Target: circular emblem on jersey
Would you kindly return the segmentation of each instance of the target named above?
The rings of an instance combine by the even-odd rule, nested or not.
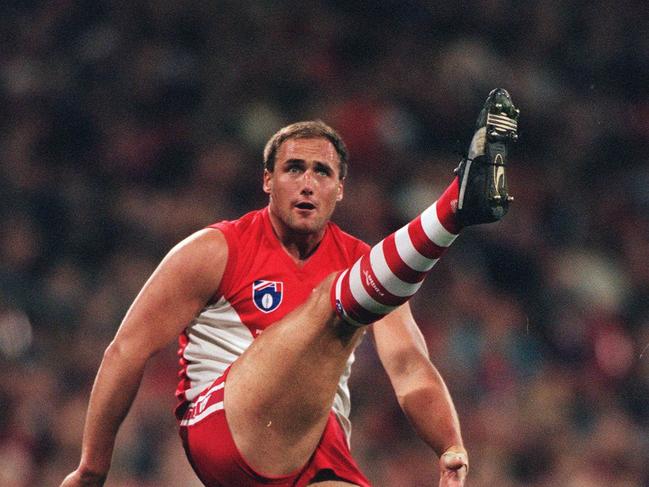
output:
[[[265,313],[271,312],[278,308],[281,303],[283,295],[283,283],[278,281],[255,280],[252,286],[252,295],[255,306],[261,311]]]

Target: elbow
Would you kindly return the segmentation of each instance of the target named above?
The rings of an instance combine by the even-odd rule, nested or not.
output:
[[[395,394],[398,402],[402,409],[408,409],[411,404],[419,401],[423,398],[426,398],[435,396],[436,392],[429,384],[411,384],[407,387],[403,387],[395,391]]]
[[[80,478],[82,485],[103,485],[107,478],[107,474],[103,472],[99,472],[89,467],[82,464],[78,470]]]
[[[401,407],[404,408],[408,407],[410,403],[419,401],[423,398],[436,398],[447,395],[448,393],[444,385],[430,363],[421,367],[410,369],[407,374],[401,375],[398,379],[393,382],[396,397]]]
[[[110,361],[123,359],[124,357],[128,356],[128,347],[127,347],[117,339],[113,339],[104,352],[103,357],[104,361]]]
[[[153,353],[148,350],[147,348],[139,346],[126,340],[116,337],[108,346],[105,350],[103,356],[103,363],[109,363],[114,362],[131,365],[136,367],[139,365],[144,366]]]

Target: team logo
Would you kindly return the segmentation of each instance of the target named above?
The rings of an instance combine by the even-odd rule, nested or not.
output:
[[[283,295],[283,283],[277,281],[255,280],[252,286],[253,300],[256,307],[264,313],[268,313],[273,311],[278,308],[281,303]]]

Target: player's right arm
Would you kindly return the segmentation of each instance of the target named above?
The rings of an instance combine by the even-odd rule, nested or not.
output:
[[[228,252],[226,240],[219,230],[205,229],[187,238],[172,249],[148,280],[130,307],[113,340],[106,350],[91,393],[84,431],[80,464],[76,470],[66,477],[60,487],[87,486],[103,486],[110,466],[114,444],[117,432],[137,393],[146,363],[150,357],[176,339],[178,335],[216,293],[226,265]]]

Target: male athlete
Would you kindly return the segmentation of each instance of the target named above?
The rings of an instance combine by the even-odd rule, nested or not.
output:
[[[425,344],[406,302],[416,292],[425,276],[464,226],[495,221],[505,215],[510,201],[505,176],[508,144],[516,138],[518,112],[505,89],[492,90],[480,115],[467,157],[458,165],[457,176],[441,197],[415,220],[371,248],[328,221],[342,196],[348,156],[341,138],[323,122],[303,122],[285,127],[271,138],[264,151],[263,190],[269,194],[269,206],[234,221],[216,223],[179,243],[164,259],[135,300],[103,358],[90,399],[79,467],[64,480],[62,486],[102,486],[110,466],[116,433],[135,397],[147,360],[180,334],[181,380],[178,388],[180,433],[188,457],[196,473],[206,486],[370,486],[349,453],[349,394],[347,383],[354,349],[371,322],[378,352],[401,406],[422,439],[440,456],[440,486],[463,486],[469,463],[454,406],[441,377],[429,360]]]

